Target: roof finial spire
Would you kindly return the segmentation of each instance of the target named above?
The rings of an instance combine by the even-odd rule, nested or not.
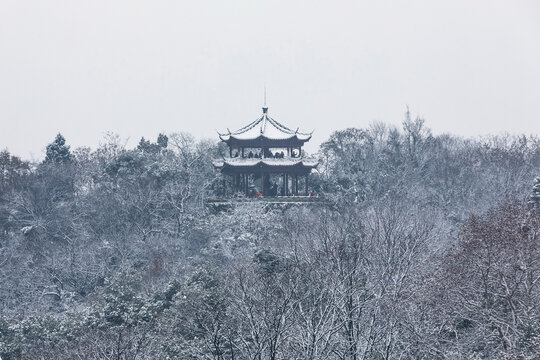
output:
[[[268,107],[267,108],[266,97],[266,83],[264,83],[264,100],[263,113],[267,113]]]

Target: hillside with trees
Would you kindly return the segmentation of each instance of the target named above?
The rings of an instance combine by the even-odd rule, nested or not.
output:
[[[0,153],[0,358],[5,359],[345,359],[349,360],[410,359],[537,359],[540,352],[540,139],[533,136],[502,135],[468,139],[452,135],[433,135],[422,119],[407,114],[400,129],[382,123],[336,131],[319,148],[320,166],[310,179],[320,204],[275,206],[256,200],[235,203],[220,212],[207,207],[207,200],[218,196],[223,179],[211,164],[225,149],[214,140],[198,140],[186,133],[160,135],[155,141],[142,139],[135,148],[127,148],[120,137],[109,134],[97,149],[69,147],[69,140],[59,134],[46,148],[45,159],[38,163],[28,162],[5,150]]]

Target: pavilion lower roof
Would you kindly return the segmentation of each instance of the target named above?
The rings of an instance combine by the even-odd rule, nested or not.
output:
[[[319,163],[317,159],[297,158],[284,158],[280,159],[268,158],[226,158],[226,159],[214,161],[214,166],[225,173],[234,172],[255,172],[259,171],[278,172],[297,172],[306,173],[317,167]]]

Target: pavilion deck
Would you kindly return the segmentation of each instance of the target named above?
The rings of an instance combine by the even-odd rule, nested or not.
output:
[[[320,197],[310,196],[277,196],[273,197],[233,197],[215,198],[207,199],[206,202],[208,204],[216,204],[239,203],[254,203],[261,202],[259,203],[289,204],[293,204],[320,203],[324,203],[326,200]]]

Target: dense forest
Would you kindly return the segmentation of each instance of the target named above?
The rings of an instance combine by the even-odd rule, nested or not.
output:
[[[433,135],[422,119],[406,114],[401,129],[377,122],[367,127],[335,131],[319,148],[320,168],[310,176],[317,203],[274,205],[263,201],[238,201],[220,212],[206,204],[219,193],[222,177],[211,164],[225,150],[214,140],[200,141],[185,133],[160,135],[155,142],[142,139],[133,150],[118,136],[108,135],[97,149],[71,148],[61,134],[50,141],[43,162],[30,163],[5,150],[0,153],[0,353],[1,359],[348,359],[539,359],[540,348],[540,139],[533,136],[501,135],[468,139],[451,135]]]

